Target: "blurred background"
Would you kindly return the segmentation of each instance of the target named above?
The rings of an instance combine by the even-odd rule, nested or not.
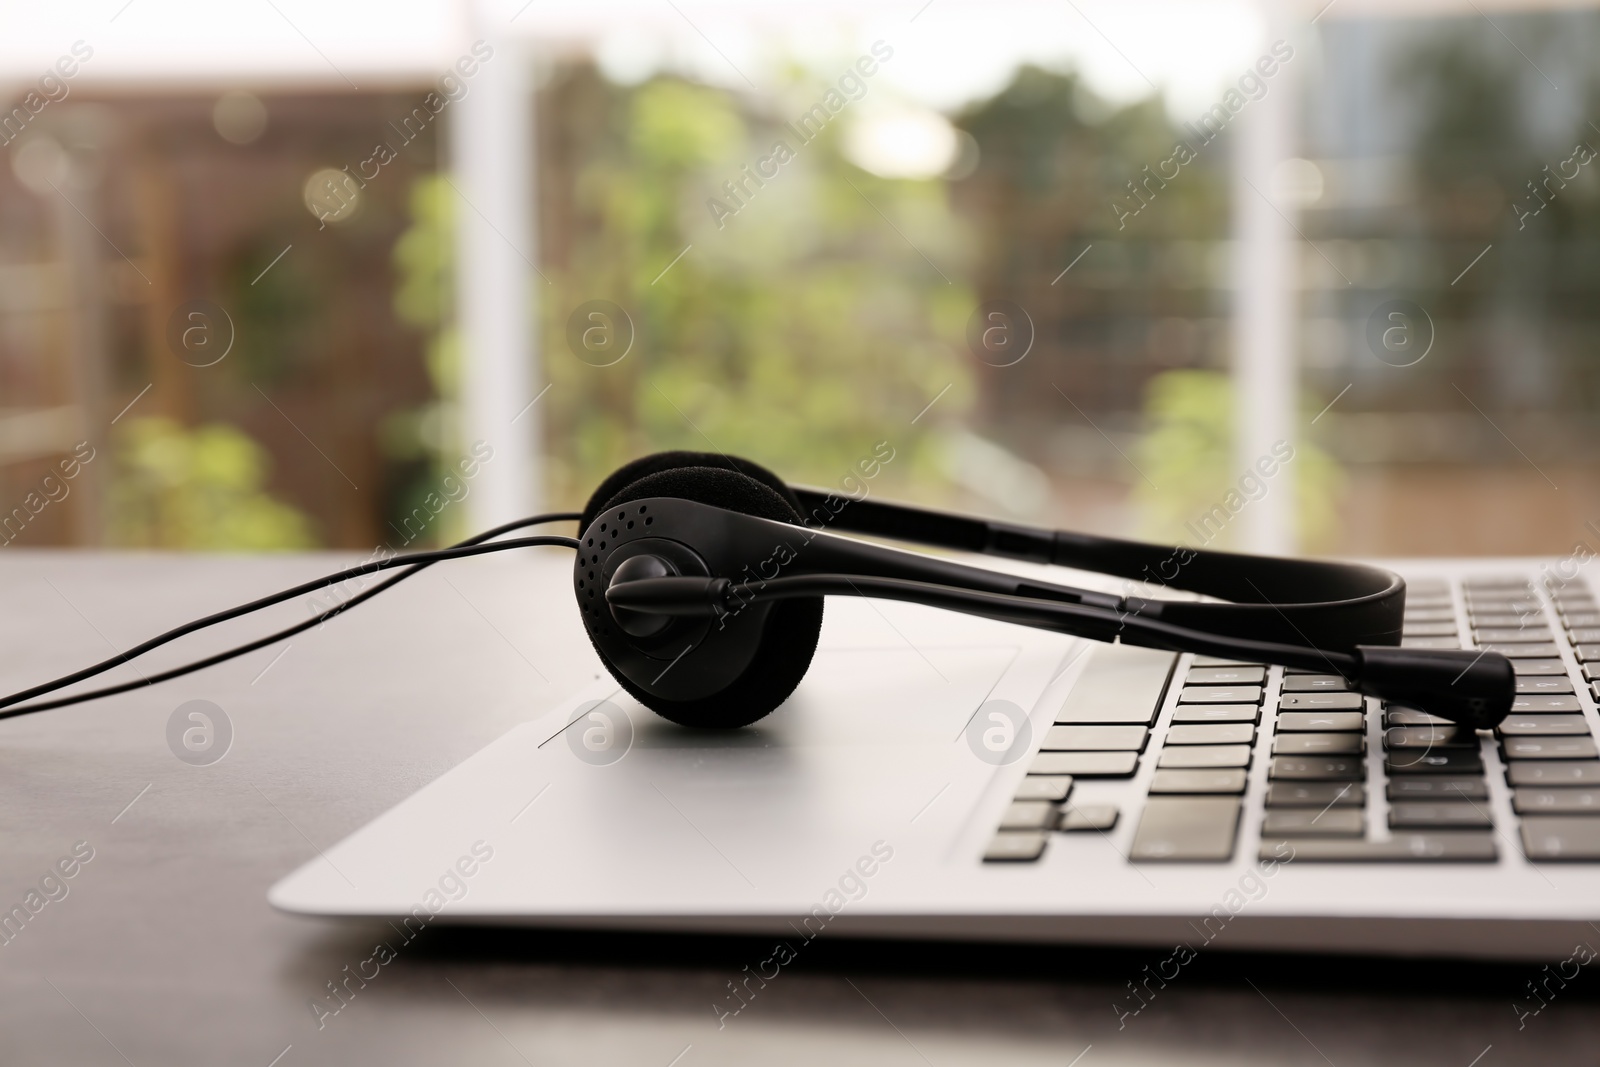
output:
[[[1600,69],[1600,5],[1458,0],[982,4],[945,0],[839,7],[663,0],[560,10],[542,0],[207,4],[114,0],[7,14],[0,74],[0,545],[239,550],[422,548],[545,505],[572,505],[616,465],[654,448],[688,448],[751,456],[795,480],[1115,534],[1272,551],[1385,556],[1568,552],[1600,515],[1600,301]]]

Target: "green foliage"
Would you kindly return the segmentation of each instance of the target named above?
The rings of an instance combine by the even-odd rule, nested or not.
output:
[[[731,152],[742,144],[745,130],[727,95],[710,89],[669,80],[657,80],[632,97],[630,120],[626,134],[634,158],[652,163],[660,173],[682,173],[730,158]]]
[[[1147,387],[1144,414],[1149,429],[1139,444],[1136,463],[1149,482],[1142,479],[1135,485],[1135,499],[1140,511],[1141,532],[1148,537],[1165,541],[1194,538],[1183,525],[1206,510],[1231,487],[1235,462],[1232,450],[1232,386],[1226,375],[1207,371],[1171,371],[1153,378]]]
[[[687,448],[747,455],[803,480],[836,484],[878,440],[889,440],[899,453],[888,477],[899,481],[926,464],[929,425],[909,422],[948,383],[940,415],[957,412],[968,390],[962,330],[975,298],[958,280],[962,275],[958,226],[939,181],[882,181],[844,161],[837,129],[852,120],[848,110],[810,143],[801,143],[783,124],[783,116],[745,114],[728,93],[661,77],[630,91],[605,87],[612,136],[592,139],[577,172],[577,238],[566,261],[544,266],[554,288],[539,282],[536,297],[544,311],[544,366],[554,385],[545,403],[548,463],[558,496],[575,498],[625,460],[658,448]],[[579,358],[567,342],[567,322],[574,309],[591,300],[608,300],[624,308],[637,334],[631,353],[618,364],[599,368]],[[780,140],[795,156],[741,202],[722,188],[773,151]],[[798,84],[783,108],[821,95],[816,88]],[[712,198],[736,213],[717,219]]]
[[[410,224],[393,246],[392,260],[398,280],[393,305],[398,319],[428,334],[424,358],[433,388],[433,399],[424,404],[389,414],[379,426],[379,442],[385,453],[396,462],[401,483],[393,495],[394,519],[410,514],[438,486],[447,469],[446,457],[461,447],[457,439],[456,401],[459,395],[460,334],[452,323],[454,283],[455,192],[443,174],[416,178],[409,193]],[[457,533],[461,515],[452,514],[429,532],[428,544]]]
[[[1153,377],[1147,389],[1144,413],[1149,429],[1138,448],[1137,463],[1153,485],[1141,481],[1134,487],[1142,535],[1158,540],[1183,542],[1198,546],[1201,539],[1186,525],[1203,517],[1233,489],[1245,472],[1233,450],[1233,387],[1228,375],[1210,371],[1179,370]],[[1337,499],[1345,478],[1334,460],[1304,438],[1294,444],[1294,457],[1285,468],[1294,480],[1300,544],[1311,549],[1327,543],[1336,535]],[[1229,524],[1211,547],[1225,548],[1234,543],[1236,527]],[[1275,491],[1269,478],[1267,492]]]
[[[420,329],[437,329],[448,320],[454,286],[454,208],[453,191],[443,175],[431,174],[419,178],[413,183],[409,197],[410,226],[395,243],[392,256],[399,279],[394,298],[395,311],[400,320]],[[451,382],[436,377],[435,385],[445,389]]]
[[[188,430],[167,417],[132,418],[120,428],[112,493],[112,540],[119,545],[170,549],[252,551],[304,549],[316,545],[309,520],[296,509],[271,497],[264,489],[270,462],[266,450],[237,428],[220,422]]]
[[[976,181],[1000,186],[1004,194],[987,207],[984,228],[1001,263],[1015,263],[1022,250],[1043,242],[1056,243],[1069,260],[1084,239],[1117,237],[1118,245],[1105,244],[1087,269],[1103,269],[1103,254],[1117,255],[1131,282],[1123,299],[1173,298],[1166,281],[1145,259],[1147,252],[1121,248],[1131,242],[1177,237],[1216,238],[1226,234],[1228,224],[1227,143],[1193,144],[1198,156],[1185,165],[1170,162],[1179,141],[1195,141],[1167,112],[1159,94],[1121,106],[1102,100],[1077,73],[1061,73],[1025,65],[998,95],[969,107],[958,123],[978,141],[984,166]],[[1017,285],[1016,268],[1001,272],[1009,285]],[[1152,202],[1141,211],[1141,197]]]
[[[234,344],[221,368],[236,380],[251,382],[268,389],[313,372],[328,352],[327,340],[338,318],[335,302],[342,293],[336,277],[325,265],[292,251],[286,253],[274,227],[245,246],[227,270],[221,302],[232,320]]]

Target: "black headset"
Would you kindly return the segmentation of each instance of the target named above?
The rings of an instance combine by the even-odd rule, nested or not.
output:
[[[779,706],[801,681],[817,646],[825,595],[869,596],[909,601],[1099,640],[1301,667],[1342,675],[1359,691],[1423,709],[1467,726],[1492,727],[1509,713],[1515,689],[1511,664],[1500,653],[1399,648],[1405,593],[1402,577],[1375,567],[1168,547],[1008,524],[790,486],[763,466],[715,453],[665,452],[638,459],[609,476],[594,492],[582,514],[574,583],[588,637],[617,681],[640,702],[686,727],[740,727]],[[832,530],[1098,572],[1225,600],[1227,604],[1122,596],[1049,583],[838,536]]]
[[[629,463],[600,483],[581,513],[537,516],[493,529],[449,549],[382,558],[187,624],[81,671],[0,699],[0,719],[82,702],[187,674],[312,628],[438,561],[518,548],[556,545],[575,548],[574,587],[586,632],[607,669],[630,695],[673,722],[689,727],[734,728],[754,722],[781,704],[802,680],[817,647],[826,595],[868,596],[919,603],[1076,636],[1339,674],[1357,690],[1476,728],[1493,727],[1510,712],[1515,685],[1511,662],[1497,652],[1400,648],[1405,586],[1402,577],[1377,567],[1177,548],[1002,523],[791,486],[759,464],[714,453],[662,452]],[[43,702],[22,703],[101,673],[185,634],[302,595],[395,567],[402,571],[293,627],[205,659],[141,679]],[[1121,596],[1026,578],[841,536],[836,531],[1091,571],[1213,598],[1212,602]],[[575,520],[580,537],[494,538],[540,523]]]

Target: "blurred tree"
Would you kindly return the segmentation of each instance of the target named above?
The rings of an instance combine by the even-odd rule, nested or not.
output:
[[[1142,535],[1158,540],[1182,542],[1193,547],[1227,548],[1237,542],[1234,525],[1225,525],[1213,544],[1205,542],[1194,526],[1239,485],[1240,478],[1246,474],[1233,450],[1233,388],[1229,376],[1215,371],[1168,371],[1152,379],[1146,390],[1145,414],[1149,429],[1139,447],[1139,466],[1154,486],[1141,482],[1135,485]],[[1336,463],[1312,442],[1298,441],[1288,465],[1295,485],[1299,542],[1304,549],[1315,550],[1328,544],[1336,534],[1336,503],[1345,478]],[[1268,493],[1276,491],[1272,479],[1265,479]]]
[[[236,427],[219,423],[188,430],[166,417],[130,418],[119,430],[115,451],[116,471],[112,488],[111,541],[117,545],[171,549],[250,551],[305,549],[316,544],[309,520],[298,510],[273,498],[263,489],[271,462],[265,450]]]
[[[939,181],[885,180],[853,167],[841,157],[839,127],[851,120],[847,111],[806,142],[784,124],[821,98],[825,89],[800,78],[762,113],[730,93],[662,77],[628,90],[604,84],[588,68],[576,68],[549,96],[587,94],[585,107],[551,111],[573,172],[572,239],[543,265],[554,286],[537,283],[544,316],[545,366],[554,387],[545,403],[549,467],[557,496],[576,500],[616,465],[652,449],[685,448],[745,455],[781,470],[788,477],[835,485],[882,439],[896,448],[888,480],[939,482],[932,418],[913,426],[912,419],[948,385],[940,415],[957,413],[968,393],[963,334],[974,300],[963,283],[962,234]],[[622,307],[627,319],[606,327],[636,333],[630,351],[616,363],[569,343],[569,317],[595,299]],[[792,156],[758,185],[744,178],[780,141]],[[727,181],[743,185],[741,196],[729,195]],[[608,133],[594,136],[597,118]]]
[[[1568,11],[1512,15],[1493,27],[1474,17],[1443,22],[1437,31],[1398,51],[1388,75],[1396,95],[1416,101],[1415,131],[1407,146],[1416,202],[1404,234],[1412,260],[1432,266],[1406,293],[1429,310],[1446,344],[1388,391],[1386,406],[1420,408],[1459,405],[1453,381],[1492,409],[1522,409],[1585,422],[1600,399],[1600,365],[1592,356],[1600,322],[1593,296],[1600,274],[1594,243],[1600,231],[1600,162],[1582,162],[1600,150],[1600,131],[1588,117],[1600,111],[1600,80],[1593,75],[1593,57],[1600,44],[1600,12]],[[1493,252],[1461,277],[1456,273],[1493,242]]]
[[[1194,144],[1197,155],[1183,164],[1173,157],[1179,141],[1196,141],[1171,119],[1159,95],[1118,107],[1099,97],[1078,74],[1024,66],[998,95],[969,107],[956,121],[977,141],[980,165],[971,178],[956,184],[957,203],[976,218],[982,249],[973,273],[980,298],[1012,300],[1026,309],[1035,323],[1038,341],[1028,359],[1013,367],[983,369],[985,406],[997,422],[1004,412],[1007,442],[1045,464],[1050,429],[1081,418],[1057,391],[1058,387],[1089,412],[1136,415],[1147,380],[1173,366],[1222,366],[1227,359],[1218,325],[1228,310],[1206,246],[1228,236],[1227,143]],[[1113,453],[1106,467],[1127,474]]]
[[[1228,387],[1225,374],[1172,368],[1227,366],[1228,293],[1220,265],[1229,227],[1227,139],[1204,144],[1174,122],[1158,94],[1120,107],[1100,98],[1078,74],[1024,66],[998,95],[970,107],[957,121],[977,142],[981,164],[971,178],[957,184],[957,203],[981,221],[982,252],[975,270],[976,286],[984,300],[1011,300],[1026,309],[1036,325],[1036,349],[1014,367],[982,367],[982,422],[993,426],[1001,440],[1047,470],[1130,484],[1139,525],[1148,536],[1182,538],[1181,525],[1215,500],[1231,476],[1229,405],[1204,408]],[[1138,439],[1139,464],[1162,489],[1154,490],[1129,468],[1114,438]],[[1178,152],[1180,141],[1196,153]]]
[[[380,445],[399,471],[399,483],[391,494],[390,526],[399,527],[439,487],[453,452],[460,448],[456,414],[459,395],[459,334],[452,321],[454,284],[454,192],[443,175],[426,175],[414,180],[409,197],[409,225],[396,242],[391,256],[397,277],[393,303],[399,320],[427,334],[425,362],[434,397],[422,405],[396,411],[385,418],[379,428]],[[416,546],[456,540],[465,516],[459,508],[443,514]]]

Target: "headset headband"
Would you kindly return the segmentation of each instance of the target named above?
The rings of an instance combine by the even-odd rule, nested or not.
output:
[[[1153,544],[993,521],[900,504],[851,499],[811,487],[790,486],[809,521],[830,529],[941,548],[1074,568],[1218,598],[1229,604],[1139,599],[1139,610],[1146,616],[1221,635],[1344,650],[1360,645],[1399,645],[1406,587],[1401,576],[1380,568],[1358,564],[1277,558]]]

